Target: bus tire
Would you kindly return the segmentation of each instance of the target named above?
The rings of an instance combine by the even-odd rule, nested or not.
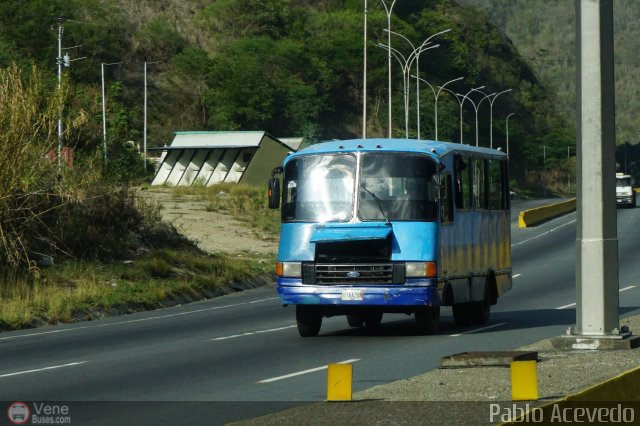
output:
[[[483,300],[478,302],[472,302],[470,305],[470,315],[471,323],[475,325],[480,325],[485,324],[489,321],[491,305],[491,299],[493,279],[487,281],[484,294]]]
[[[433,334],[437,333],[439,325],[440,311],[440,307],[429,306],[421,309],[415,312],[415,317],[416,325],[420,334]]]
[[[296,318],[298,331],[301,337],[313,337],[317,336],[320,330],[322,322],[322,314],[319,308],[315,306],[301,305],[296,305]]]
[[[459,326],[466,326],[471,324],[472,320],[471,307],[471,303],[459,303],[452,305],[452,311],[455,324]]]
[[[490,310],[491,306],[489,300],[485,297],[484,301],[470,303],[470,311],[469,309],[470,315],[471,323],[475,325],[480,325],[485,324],[488,322],[490,315]]]

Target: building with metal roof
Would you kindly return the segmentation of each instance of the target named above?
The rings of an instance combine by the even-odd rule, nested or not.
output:
[[[148,149],[162,151],[161,161],[151,185],[189,186],[196,182],[209,186],[222,182],[243,183],[259,186],[266,184],[273,168],[281,165],[284,158],[298,147],[297,138],[288,138],[286,143],[262,131],[236,131],[230,132],[205,131],[201,132],[176,132],[171,146]]]

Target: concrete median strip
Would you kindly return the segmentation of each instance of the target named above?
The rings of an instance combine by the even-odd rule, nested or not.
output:
[[[523,228],[535,226],[543,222],[576,210],[576,199],[574,198],[569,200],[549,205],[521,211],[519,215],[519,227]]]

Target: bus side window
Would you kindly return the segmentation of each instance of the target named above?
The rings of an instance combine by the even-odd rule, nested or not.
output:
[[[470,170],[468,166],[469,162],[469,158],[464,158],[461,154],[456,154],[454,158],[455,164],[455,201],[456,209],[469,210],[471,206],[471,193]]]
[[[452,223],[454,219],[453,200],[453,196],[452,179],[451,174],[447,174],[443,176],[443,184],[441,188],[441,195],[440,199],[441,205],[441,223]]]
[[[486,174],[486,161],[483,159],[477,159],[472,159],[473,171],[473,208],[479,210],[486,210],[488,206],[487,201]]]
[[[504,161],[497,160],[493,159],[488,161],[489,168],[488,166],[489,206],[489,210],[501,210],[505,209],[505,189],[503,167]]]

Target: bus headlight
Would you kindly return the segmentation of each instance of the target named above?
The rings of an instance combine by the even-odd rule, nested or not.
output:
[[[302,278],[302,262],[276,262],[276,275],[279,277],[283,277]]]
[[[406,262],[406,278],[414,278],[418,277],[423,278],[435,278],[437,275],[437,268],[435,262]]]

